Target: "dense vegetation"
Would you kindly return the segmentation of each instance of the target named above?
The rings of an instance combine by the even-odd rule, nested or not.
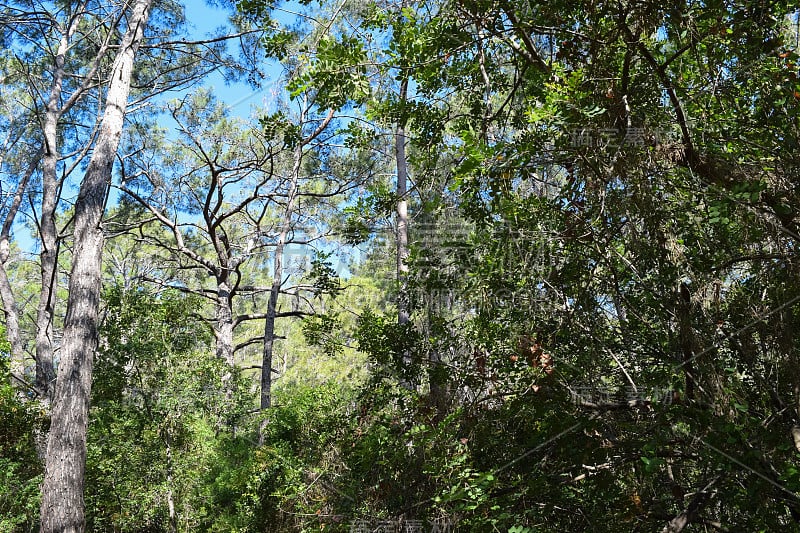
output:
[[[793,2],[571,2],[322,0],[216,3],[228,22],[207,36],[191,29],[192,8],[170,1],[137,0],[132,3],[19,1],[0,5],[0,217],[0,291],[4,314],[0,369],[0,530],[58,532],[507,531],[800,531],[800,13]],[[211,73],[273,96],[248,119],[223,104],[207,83]]]

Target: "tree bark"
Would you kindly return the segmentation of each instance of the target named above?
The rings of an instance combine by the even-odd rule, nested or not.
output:
[[[291,229],[293,215],[297,198],[297,191],[303,156],[303,143],[299,143],[295,149],[291,180],[281,229],[277,242],[273,258],[273,281],[270,289],[265,324],[261,373],[260,409],[263,411],[271,407],[272,364],[275,336],[275,327],[278,299],[283,280],[283,255],[288,235]],[[263,445],[263,437],[266,424],[266,418],[261,425],[259,433],[259,443]]]
[[[217,289],[217,296],[215,316],[216,356],[225,361],[227,365],[231,368],[235,365],[233,335],[234,325],[231,296],[231,290],[227,280],[218,280]]]
[[[35,357],[35,387],[41,398],[48,401],[52,399],[54,381],[56,376],[53,359],[53,321],[55,305],[55,290],[58,253],[58,231],[56,225],[56,214],[59,192],[59,181],[57,175],[57,166],[59,157],[58,136],[58,124],[63,111],[61,105],[64,80],[66,76],[65,68],[66,56],[72,39],[82,18],[82,8],[80,6],[60,40],[54,59],[53,78],[50,92],[46,105],[43,123],[44,149],[42,160],[42,199],[39,228],[41,242],[40,263],[40,275],[41,283],[36,322]]]
[[[75,241],[60,362],[53,403],[41,503],[41,533],[82,533],[85,529],[84,498],[84,477],[86,453],[86,443],[94,350],[96,349],[101,285],[101,263],[104,240],[101,224],[108,188],[123,126],[135,56],[142,39],[152,0],[137,0],[133,6],[126,31],[113,66],[99,135],[75,205],[74,237]]]
[[[233,379],[235,368],[235,350],[233,339],[234,323],[232,309],[232,292],[227,279],[227,271],[223,268],[223,277],[217,276],[217,293],[214,330],[215,338],[215,355],[226,363],[226,368],[221,380],[227,402],[233,401],[235,394],[235,383]],[[218,419],[218,428],[221,429],[226,425],[235,432],[234,422],[223,415]]]
[[[172,448],[168,439],[165,439],[167,466],[167,498],[170,529],[170,533],[177,533],[178,529],[178,519],[173,491],[173,480],[174,464],[172,454]]]
[[[397,301],[398,325],[408,324],[410,317],[409,309],[408,280],[408,266],[407,262],[409,254],[408,237],[408,211],[407,192],[408,166],[406,152],[406,146],[407,140],[405,128],[406,124],[405,111],[405,105],[407,100],[408,84],[408,77],[403,77],[400,87],[399,98],[401,110],[395,133],[395,153],[397,177],[396,188],[397,199],[396,210],[396,273],[398,284],[398,297]],[[405,352],[401,355],[404,372],[412,366],[411,353]],[[417,389],[415,384],[403,376],[400,381],[400,385],[409,390]]]
[[[397,176],[396,193],[398,198],[396,208],[397,241],[396,268],[399,286],[398,305],[398,323],[402,325],[409,321],[407,286],[408,267],[407,262],[409,253],[408,244],[408,222],[407,183],[408,169],[406,153],[406,141],[404,108],[407,98],[408,80],[405,78],[401,81],[400,94],[401,116],[396,127],[395,144],[395,151]]]
[[[334,113],[331,109],[326,116],[315,130],[299,142],[294,151],[293,164],[289,189],[281,228],[275,248],[273,263],[273,281],[270,289],[264,335],[261,377],[260,409],[263,411],[271,407],[272,363],[275,337],[275,323],[278,316],[277,309],[278,299],[283,282],[283,253],[291,230],[298,197],[298,188],[305,146],[311,142],[325,130],[332,120]],[[263,444],[264,432],[267,422],[264,418],[259,429],[259,444]],[[305,123],[306,111],[300,115],[300,127]]]
[[[685,377],[685,396],[687,400],[693,400],[695,395],[696,377],[693,363],[695,358],[694,343],[694,334],[691,322],[691,295],[688,286],[683,281],[679,287],[679,300],[676,312],[678,320],[678,329],[682,360],[682,366]]]

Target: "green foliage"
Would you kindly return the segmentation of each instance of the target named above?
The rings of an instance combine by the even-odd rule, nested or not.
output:
[[[351,398],[351,392],[335,384],[311,388],[296,388],[290,393],[277,393],[274,407],[268,414],[268,423],[263,445],[255,449],[244,439],[222,439],[214,465],[208,472],[206,482],[210,488],[210,503],[216,511],[208,516],[201,527],[205,531],[223,531],[270,532],[322,529],[330,519],[330,512],[334,503],[348,498],[343,492],[330,492],[331,484],[344,473],[336,452],[349,425],[346,407]]]
[[[170,290],[158,295],[141,290],[126,291],[119,287],[111,287],[105,293],[106,317],[101,333],[102,339],[95,370],[87,462],[87,520],[93,530],[137,531],[144,527],[156,530],[168,530],[173,519],[182,531],[195,530],[214,511],[205,505],[208,472],[220,459],[216,447],[225,447],[225,439],[219,436],[220,426],[239,424],[251,398],[238,386],[230,396],[223,379],[238,380],[211,352],[209,330],[192,315],[198,308],[198,300]],[[170,518],[170,503],[175,510],[174,518]]]
[[[683,514],[697,527],[750,531],[788,531],[800,522],[800,472],[797,467],[798,393],[800,389],[798,223],[800,149],[797,6],[785,1],[708,3],[456,2],[428,3],[240,2],[241,15],[264,26],[263,53],[285,67],[285,97],[303,105],[299,122],[285,107],[261,116],[262,141],[304,151],[303,171],[314,185],[300,193],[296,212],[313,227],[334,226],[342,242],[367,249],[367,258],[340,279],[332,264],[334,241],[322,243],[291,309],[303,314],[302,296],[324,311],[284,330],[276,354],[275,407],[253,418],[247,381],[210,355],[211,337],[193,315],[209,309],[175,291],[151,294],[139,287],[110,290],[95,383],[88,464],[90,523],[98,531],[350,531],[353,520],[453,520],[462,531],[659,531]],[[31,442],[41,421],[34,404],[9,387],[2,389],[1,528],[35,528],[35,488],[40,471]],[[376,234],[401,201],[395,190],[393,153],[398,124],[406,129],[411,178],[409,274],[396,281],[394,247]],[[238,168],[246,138],[205,92],[172,106],[187,126],[182,134],[232,145],[223,164]],[[176,212],[199,214],[201,173],[166,165],[161,175],[143,163],[139,185],[174,188]],[[257,240],[275,220],[270,205],[285,206],[280,186],[241,216],[255,222]],[[323,134],[300,146],[327,110],[345,110]],[[264,189],[286,168],[285,154],[270,151],[258,168],[274,164]],[[189,231],[186,239],[204,253],[214,244]],[[397,301],[412,315],[406,324],[397,323]],[[255,255],[274,244],[266,238],[247,250]],[[358,192],[328,197],[330,184]],[[120,222],[142,216],[123,205]],[[276,14],[288,8],[301,14],[294,22]],[[234,283],[245,284],[242,269],[233,268]],[[234,216],[225,245],[236,242]],[[214,157],[198,142],[196,158]],[[261,313],[255,294],[247,311]],[[370,177],[353,185],[351,172]]]
[[[37,455],[37,449],[41,444],[46,431],[46,420],[37,402],[25,397],[24,389],[20,389],[13,385],[8,365],[10,347],[5,337],[5,329],[0,326],[0,530],[11,533],[29,532],[38,530],[38,522],[40,497],[39,488],[43,475],[43,467]]]
[[[376,419],[367,432],[371,449],[384,450],[383,479],[426,479],[427,493],[471,530],[545,528],[549,530],[659,528],[690,504],[681,494],[711,482],[730,505],[705,508],[716,520],[753,529],[778,529],[799,514],[796,500],[777,484],[767,488],[789,459],[786,425],[796,423],[779,406],[794,404],[794,394],[769,384],[779,375],[794,384],[797,361],[793,332],[795,279],[796,215],[789,199],[796,197],[797,126],[785,112],[796,107],[793,53],[782,44],[796,9],[778,1],[758,10],[745,3],[695,6],[588,6],[578,3],[543,6],[458,2],[435,10],[369,11],[366,24],[392,33],[386,49],[386,71],[415,85],[415,104],[403,106],[390,94],[369,106],[368,118],[407,124],[416,143],[457,151],[450,190],[461,213],[477,229],[455,252],[435,253],[448,246],[444,235],[412,246],[408,293],[415,302],[411,328],[368,310],[361,317],[358,342],[375,363],[374,395],[384,382],[418,381],[425,365],[446,356],[445,384],[467,396],[452,398],[465,447],[458,452],[437,441],[444,458],[422,475],[414,467],[413,455],[396,452],[409,435]],[[414,428],[430,411],[412,412],[386,399],[393,415]],[[377,513],[407,508],[385,493],[371,501]],[[575,391],[589,388],[609,403],[576,401]],[[745,499],[756,495],[742,485],[763,482],[759,510]],[[775,319],[757,323],[744,318],[756,308]],[[688,304],[683,308],[676,286],[689,282]],[[445,93],[452,116],[431,103]],[[757,415],[780,423],[769,428],[754,421]],[[424,123],[426,113],[438,122],[433,134]],[[458,264],[460,276],[445,276],[448,264]],[[432,502],[420,493],[418,505],[430,509]],[[419,159],[418,175],[434,172]],[[454,412],[438,408],[437,420]],[[363,220],[363,205],[351,210]],[[682,363],[688,349],[696,359]],[[434,293],[450,295],[445,305]]]
[[[308,343],[314,346],[318,346],[325,354],[334,356],[342,352],[341,338],[338,334],[341,330],[342,325],[336,317],[329,315],[315,315],[304,320],[302,328],[304,336]]]
[[[358,328],[356,338],[359,350],[371,356],[376,364],[375,376],[379,378],[388,377],[402,381],[413,382],[418,379],[419,367],[419,339],[412,324],[398,324],[396,318],[379,315],[367,307],[359,318]]]
[[[283,112],[278,112],[261,116],[259,120],[264,132],[265,136],[269,138],[282,137],[284,145],[291,149],[294,148],[301,139],[301,133],[298,127],[289,120]]]
[[[289,80],[286,87],[292,99],[312,89],[316,92],[317,104],[323,109],[340,109],[350,101],[361,104],[369,95],[370,88],[366,75],[366,54],[361,41],[354,37],[343,37],[339,39],[326,36],[318,40],[317,47],[313,51],[315,59],[303,73]],[[300,63],[308,61],[306,54],[308,50],[301,49]]]
[[[333,253],[326,253],[318,252],[312,260],[311,267],[308,277],[312,283],[313,287],[313,292],[315,296],[328,295],[334,298],[342,291],[342,289],[338,274],[332,266],[332,262],[329,260]]]

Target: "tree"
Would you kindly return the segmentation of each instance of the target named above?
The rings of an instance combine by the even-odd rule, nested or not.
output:
[[[173,105],[172,116],[178,125],[179,139],[168,144],[163,138],[138,154],[128,167],[127,181],[119,188],[149,213],[154,220],[168,232],[167,236],[141,227],[141,239],[149,241],[169,255],[162,266],[165,275],[153,275],[142,279],[163,287],[178,283],[184,291],[195,293],[211,300],[215,308],[212,324],[216,340],[216,354],[232,369],[235,365],[234,329],[244,321],[236,316],[235,302],[241,294],[254,291],[248,264],[258,260],[269,245],[265,236],[269,234],[274,208],[282,195],[282,182],[275,168],[280,148],[273,145],[271,140],[230,118],[227,111],[205,90]],[[179,276],[179,272],[202,271],[198,277]],[[206,287],[203,281],[208,275],[214,279],[214,288]]]
[[[363,179],[362,170],[350,165],[354,175],[337,183],[335,177],[327,176],[322,159],[308,155],[309,144],[327,128],[333,116],[330,112],[312,132],[299,140],[295,137],[306,128],[305,112],[301,112],[300,125],[291,124],[277,114],[265,120],[274,136],[238,124],[205,92],[175,105],[172,114],[180,129],[180,141],[155,145],[153,151],[144,150],[129,168],[131,179],[119,188],[141,206],[170,234],[166,237],[141,225],[141,236],[167,253],[163,276],[145,279],[161,286],[178,284],[183,291],[195,293],[213,301],[215,317],[208,321],[214,328],[217,356],[227,362],[232,371],[236,364],[235,353],[261,341],[266,347],[268,362],[262,361],[262,380],[267,368],[271,369],[276,319],[306,317],[314,312],[307,297],[335,289],[301,282],[299,274],[290,271],[284,263],[290,246],[293,254],[323,243],[326,236],[325,211],[344,199]],[[260,320],[267,322],[265,333],[258,337],[241,338],[241,326]],[[278,300],[281,294],[309,304],[282,311]],[[263,283],[257,268],[270,268],[273,273],[268,283]],[[269,407],[271,377],[267,371],[264,408]],[[259,302],[262,294],[268,295],[262,306],[245,304],[245,298]],[[164,183],[163,176],[171,173],[181,176],[170,183]],[[204,280],[210,275],[214,280],[214,288],[205,287]],[[202,276],[186,276],[193,271],[202,272]]]
[[[752,178],[772,157],[704,126],[690,126],[687,116],[702,116],[705,124],[730,124],[719,97],[744,114],[734,82],[722,82],[707,94],[702,89],[709,66],[721,79],[771,79],[771,57],[784,20],[780,10],[766,27],[764,13],[740,5],[724,11],[659,10],[653,5],[604,10],[566,4],[559,10],[540,10],[498,2],[489,13],[463,2],[461,16],[494,38],[482,42],[507,57],[507,69],[489,73],[492,87],[510,87],[492,99],[496,104],[534,102],[514,110],[512,106],[496,110],[495,127],[506,128],[504,135],[486,140],[468,131],[463,133],[464,158],[457,175],[465,211],[478,225],[482,244],[468,273],[490,298],[472,300],[480,313],[465,329],[477,326],[475,344],[488,355],[487,372],[500,375],[504,395],[536,394],[553,407],[570,396],[549,381],[557,374],[585,414],[628,404],[598,401],[596,390],[629,391],[628,398],[653,398],[642,390],[673,389],[690,406],[702,405],[734,424],[742,391],[740,378],[722,369],[738,349],[727,346],[726,321],[721,287],[736,287],[738,276],[724,250],[740,250],[748,260],[762,261],[784,245],[757,245],[781,215],[784,229],[792,216],[785,210],[770,208],[771,192],[754,193]],[[724,471],[729,468],[707,449],[691,447],[700,463],[675,448],[687,435],[671,434],[655,417],[656,436],[611,440],[613,448],[635,455],[646,440],[644,487],[657,474],[680,493],[687,484],[704,495],[704,487],[726,486],[730,498],[737,490],[701,467],[702,461]],[[649,505],[675,510],[661,522],[669,527],[715,514],[705,496],[684,502],[667,494]],[[719,451],[716,440],[729,431],[724,425],[702,429],[704,416],[673,406],[694,435]],[[624,413],[596,429],[600,433],[631,431]],[[781,511],[786,493],[771,487],[776,515],[794,515],[793,500]],[[509,401],[517,409],[531,408],[543,427],[554,423],[533,402]],[[578,475],[588,516],[598,516],[589,494],[593,484]],[[724,68],[711,50],[723,47],[735,59],[735,69]],[[538,379],[520,364],[526,359],[543,374]],[[771,305],[779,310],[793,298],[786,294]],[[577,427],[598,427],[577,413]],[[760,456],[757,463],[775,473],[770,459]],[[791,150],[779,152],[789,156],[776,166],[791,165]],[[769,108],[775,101],[765,100],[751,110]],[[730,32],[716,23],[731,20]],[[722,186],[721,175],[736,177]],[[525,258],[545,258],[538,266]],[[754,476],[745,468],[737,476]]]
[[[84,18],[84,6],[65,10],[62,21],[58,21],[58,15],[51,16],[47,10],[26,10],[26,6],[12,6],[7,9],[10,19],[3,27],[5,38],[12,42],[16,41],[36,43],[36,34],[44,35],[45,44],[40,48],[35,47],[24,58],[26,62],[17,61],[15,66],[23,71],[21,75],[31,84],[29,98],[22,102],[36,105],[39,94],[48,94],[43,104],[45,110],[41,117],[41,148],[31,160],[27,170],[17,185],[17,197],[22,198],[31,175],[36,169],[36,160],[42,158],[41,181],[42,190],[39,226],[41,238],[41,288],[36,323],[36,387],[42,397],[50,400],[55,376],[52,347],[55,279],[56,274],[58,234],[55,221],[58,201],[59,179],[57,175],[57,165],[60,156],[58,130],[59,120],[84,98],[94,82],[94,75],[104,60],[113,32],[108,32],[96,46],[98,52],[93,62],[88,65],[86,75],[75,87],[68,85],[67,90],[73,89],[72,94],[64,95],[66,74],[65,65],[67,53],[76,44],[72,42]],[[22,358],[18,313],[5,269],[6,255],[0,277],[3,287],[3,299],[7,322],[11,325],[11,335],[16,357]],[[52,63],[49,90],[38,88],[30,67],[46,69]],[[15,200],[6,215],[4,235],[7,243],[20,204]],[[36,54],[43,50],[46,63],[42,62]]]
[[[778,405],[793,405],[793,393],[770,386],[762,373],[754,389],[736,368],[776,364],[791,373],[795,365],[784,327],[756,332],[744,317],[780,316],[781,324],[793,323],[794,294],[781,279],[793,271],[786,247],[790,247],[794,214],[782,201],[792,194],[778,184],[796,171],[796,124],[780,123],[780,139],[762,128],[787,115],[777,110],[794,102],[795,73],[785,70],[794,52],[782,48],[791,8],[775,3],[765,11],[748,5],[660,7],[648,4],[588,7],[574,3],[544,6],[459,2],[420,8],[419,24],[392,43],[412,67],[420,95],[452,95],[449,102],[465,103],[460,115],[447,124],[440,152],[452,151],[459,158],[449,182],[464,215],[477,229],[458,257],[465,276],[447,281],[457,314],[436,313],[454,327],[436,329],[439,345],[450,348],[466,415],[460,432],[481,451],[469,466],[482,475],[466,477],[471,489],[447,500],[450,511],[478,509],[510,492],[582,509],[595,525],[598,517],[636,516],[660,528],[682,528],[692,521],[747,523],[754,527],[775,527],[796,515],[796,499],[776,477],[794,475],[776,466],[787,460],[778,450],[787,431],[736,430],[753,411],[786,414]],[[396,349],[409,349],[387,324],[366,321],[363,348],[382,356],[389,341]],[[771,501],[771,517],[754,518],[735,480],[764,481],[764,499]],[[474,418],[524,428],[487,459],[494,433]],[[529,523],[521,506],[513,516],[468,519],[476,529]],[[587,450],[614,448],[616,456],[552,444],[566,434],[579,440],[578,427],[598,438],[585,440]],[[544,520],[561,530],[587,526],[582,516],[553,514]],[[731,437],[750,450],[769,448],[750,463],[720,443]],[[714,487],[742,504],[722,511],[707,491]],[[576,464],[595,465],[587,474],[573,474],[566,483],[555,482]],[[671,489],[643,504],[645,494],[661,480]],[[424,267],[412,267],[410,279],[431,280]],[[683,431],[668,428],[667,415],[680,417]],[[633,477],[626,476],[622,465],[641,462]],[[606,496],[609,485],[617,488],[622,498],[611,502]],[[533,471],[542,474],[529,484],[515,481]],[[549,458],[540,465],[527,459],[534,451]],[[526,431],[535,423],[541,446]],[[717,426],[700,412],[710,412],[721,418]],[[766,342],[760,359],[753,338]],[[687,486],[697,491],[694,498],[682,500]],[[784,428],[794,424],[794,413],[782,421]],[[739,92],[745,82],[759,89]],[[736,124],[748,123],[746,134]]]
[[[300,138],[293,141],[296,145],[293,150],[288,192],[285,203],[285,209],[280,222],[280,230],[277,236],[273,258],[273,278],[269,293],[265,322],[263,355],[261,367],[261,386],[260,407],[262,411],[268,409],[271,405],[272,369],[274,342],[276,338],[275,331],[275,321],[278,316],[278,297],[285,282],[283,259],[285,249],[293,227],[293,221],[301,191],[299,187],[303,163],[305,148],[327,129],[334,115],[334,109],[330,110],[308,134],[304,132],[309,122],[307,115],[310,110],[305,102],[301,108],[299,122],[297,128]]]
[[[104,238],[101,222],[118,146],[122,132],[136,53],[143,39],[151,5],[150,0],[138,0],[132,7],[112,70],[98,137],[75,205],[74,237],[75,241],[61,354],[48,439],[46,466],[42,492],[41,532],[46,533],[54,532],[79,533],[85,530],[84,501],[83,497],[86,443],[94,350],[97,346],[102,269],[101,264]]]
[[[107,294],[115,335],[106,336],[104,381],[96,412],[107,428],[133,427],[149,432],[135,444],[127,437],[95,448],[96,502],[135,493],[136,479],[120,474],[116,487],[101,473],[130,448],[156,460],[135,462],[136,470],[153,479],[153,507],[126,522],[98,511],[95,527],[240,529],[345,528],[347,518],[396,517],[410,526],[456,518],[469,530],[688,530],[691,526],[715,529],[785,530],[800,520],[800,472],[795,464],[800,442],[800,381],[797,199],[800,14],[789,1],[659,4],[646,2],[540,4],[461,0],[450,2],[241,3],[241,21],[264,28],[262,49],[285,68],[278,107],[255,127],[235,122],[202,91],[170,104],[176,135],[152,131],[146,118],[129,119],[132,134],[118,149],[106,119],[87,118],[100,93],[94,86],[57,123],[57,184],[89,162],[74,214],[58,192],[56,236],[73,264],[42,507],[52,504],[62,436],[72,464],[80,464],[94,339],[99,294],[102,203],[116,153],[125,195],[113,213],[124,234],[115,253],[134,319],[116,311],[117,294]],[[13,351],[30,346],[25,306],[11,238],[15,217],[30,216],[42,171],[28,162],[47,138],[6,115],[2,169],[16,174],[4,191],[0,286]],[[296,367],[273,401],[274,364],[282,351],[307,352],[298,342],[300,328],[314,348],[334,355],[353,340],[367,356],[369,377],[355,395],[345,386],[303,387]],[[52,51],[67,37],[62,92],[75,95],[92,52],[71,56],[69,43],[106,42],[88,13],[73,30],[29,9],[15,9],[19,36],[38,43],[34,28],[52,28]],[[17,47],[31,56],[29,72],[9,53],[0,58],[17,76],[3,95],[38,108],[45,125],[54,82],[31,83],[58,54]],[[236,352],[259,345],[260,400],[248,419],[234,376],[211,404],[189,400],[236,370]],[[186,324],[190,292],[207,304],[197,309],[216,335],[214,354],[174,348],[163,322]],[[144,99],[176,41],[157,54],[155,38],[131,83]],[[367,249],[367,260],[349,265],[342,284],[331,266],[337,239]],[[158,259],[134,274],[125,264],[127,248],[158,249]],[[115,53],[127,23],[121,15],[106,54]],[[220,432],[221,419],[254,422],[235,432]],[[315,259],[295,269],[289,257],[299,250]],[[394,230],[387,242],[374,235],[377,220]],[[161,368],[153,358],[163,350],[171,368]],[[55,333],[60,318],[45,307]],[[58,236],[73,223],[76,239]],[[78,486],[82,472],[73,469],[70,486]],[[12,427],[10,439],[29,438]],[[14,522],[26,520],[15,503]]]
[[[101,222],[130,94],[137,106],[166,91],[186,87],[208,72],[221,67],[230,59],[224,48],[229,39],[240,39],[243,44],[258,32],[248,30],[194,42],[182,38],[182,7],[171,3],[159,4],[150,18],[150,3],[140,2],[135,5],[81,4],[61,8],[33,3],[11,4],[3,8],[2,39],[15,53],[3,58],[9,68],[12,90],[7,91],[24,111],[21,122],[38,123],[38,128],[21,129],[11,122],[3,159],[16,165],[11,169],[25,168],[8,205],[4,203],[1,254],[0,291],[17,361],[22,359],[27,339],[23,338],[18,305],[8,276],[10,237],[26,194],[30,205],[25,214],[39,220],[36,226],[40,247],[41,279],[34,331],[35,387],[40,397],[49,401],[55,391],[54,349],[58,349],[63,373],[52,419],[48,463],[43,502],[43,528],[83,528],[81,499],[86,416],[91,379],[91,355],[95,342],[103,238]],[[70,286],[62,339],[57,325],[61,314],[55,295],[62,277],[57,269],[59,253],[64,243],[72,247]],[[74,207],[62,194],[76,184],[73,175],[86,169]],[[148,42],[134,62],[133,58],[146,34]],[[249,72],[245,61],[236,67],[238,73]],[[66,234],[71,227],[76,240],[71,243]]]
[[[302,18],[301,24],[285,27],[271,19],[273,12],[283,9],[280,5],[266,7],[245,1],[241,6],[244,12],[265,27],[271,28],[265,41],[267,52],[285,63],[286,85],[291,100],[295,101],[298,108],[297,123],[285,128],[285,137],[292,154],[288,193],[273,256],[272,278],[265,320],[263,356],[261,366],[261,410],[271,407],[272,363],[275,339],[275,320],[278,316],[278,299],[285,282],[283,256],[302,197],[323,198],[338,195],[329,191],[304,191],[300,186],[306,160],[312,157],[325,161],[327,147],[339,134],[330,131],[338,112],[342,114],[351,106],[364,101],[369,91],[367,78],[366,53],[363,43],[349,33],[353,31],[341,9],[321,2],[322,13]],[[355,180],[345,180],[338,190],[350,190],[360,183],[358,176]],[[273,115],[267,122],[286,120],[280,115]],[[295,57],[290,56],[290,51],[297,53]]]
[[[59,327],[64,307],[56,298],[60,276],[58,258],[64,244],[69,248],[70,217],[60,216],[74,207],[64,193],[77,186],[76,176],[87,162],[99,129],[99,114],[115,47],[119,45],[126,12],[120,5],[82,3],[58,9],[36,2],[21,2],[4,7],[0,28],[9,53],[3,58],[8,74],[4,79],[4,95],[17,116],[9,120],[2,161],[9,167],[2,169],[5,178],[16,185],[16,193],[3,211],[5,251],[20,212],[36,220],[35,229],[39,246],[40,284],[34,331],[35,383],[40,397],[50,399],[55,379],[53,353],[59,342]],[[187,40],[181,5],[173,3],[158,4],[149,33],[149,41],[143,49],[133,79],[133,109],[140,110],[155,97],[167,91],[184,89],[214,70],[222,70],[232,79],[251,74],[258,68],[245,59],[234,65],[227,50],[227,42],[238,40],[242,48],[250,46],[260,31],[245,28],[199,40]],[[22,361],[27,350],[27,326],[20,323],[20,310],[8,277],[9,257],[4,250],[0,281],[0,293],[16,359]]]

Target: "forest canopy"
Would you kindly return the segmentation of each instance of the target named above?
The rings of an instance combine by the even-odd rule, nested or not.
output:
[[[186,2],[156,0],[56,2],[23,1],[0,5],[0,531],[48,533],[119,532],[449,531],[789,531],[800,529],[800,13],[794,2],[507,1],[340,0]],[[229,100],[235,92],[258,96],[248,112]]]

